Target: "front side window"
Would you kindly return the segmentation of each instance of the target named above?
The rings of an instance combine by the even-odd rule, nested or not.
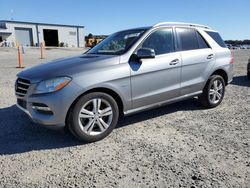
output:
[[[128,51],[133,44],[140,38],[147,29],[133,29],[135,30],[120,31],[122,32],[115,33],[110,36],[104,40],[96,46],[89,51],[88,50],[88,54],[99,54],[116,55],[120,55]]]
[[[144,48],[149,48],[154,49],[156,55],[159,55],[172,52],[174,51],[174,40],[173,33],[171,28],[166,28],[168,29],[161,29],[156,31],[149,35],[149,37],[142,43],[141,47]]]

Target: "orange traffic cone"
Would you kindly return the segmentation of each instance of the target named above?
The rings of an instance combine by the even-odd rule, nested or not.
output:
[[[17,48],[18,54],[18,67],[15,68],[24,68],[22,60],[22,56],[20,51],[20,47],[19,44]]]

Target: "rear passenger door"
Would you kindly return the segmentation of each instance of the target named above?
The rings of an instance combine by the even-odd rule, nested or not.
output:
[[[181,78],[181,95],[185,95],[200,91],[202,90],[205,84],[206,80],[206,76],[207,74],[214,64],[215,60],[215,54],[208,44],[202,36],[196,29],[192,28],[176,28],[176,31],[178,40],[179,48],[181,52],[182,63]]]

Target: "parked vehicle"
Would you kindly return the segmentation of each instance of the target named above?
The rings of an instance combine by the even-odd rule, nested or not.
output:
[[[231,49],[235,50],[240,49],[240,47],[236,45],[234,47],[233,45]]]
[[[217,31],[206,26],[184,23],[173,23],[167,22],[157,24],[151,27],[137,28],[118,32],[110,36],[83,55],[56,61],[41,65],[25,70],[17,75],[16,87],[17,106],[29,115],[34,122],[53,128],[68,127],[74,136],[84,141],[91,142],[100,140],[110,134],[117,124],[119,117],[174,102],[197,96],[204,107],[211,108],[216,107],[222,102],[225,91],[225,86],[233,79],[233,57]]]

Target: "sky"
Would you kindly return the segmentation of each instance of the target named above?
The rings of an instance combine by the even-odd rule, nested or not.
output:
[[[207,25],[220,32],[220,33],[225,40],[231,39],[236,40],[250,39],[250,0],[122,0],[72,0],[0,0],[0,20],[8,20],[25,21],[47,23],[78,25],[85,26],[85,35],[91,33],[95,35],[100,34],[110,34],[117,31],[136,27],[149,26],[153,25],[159,22],[167,21],[188,22]]]

